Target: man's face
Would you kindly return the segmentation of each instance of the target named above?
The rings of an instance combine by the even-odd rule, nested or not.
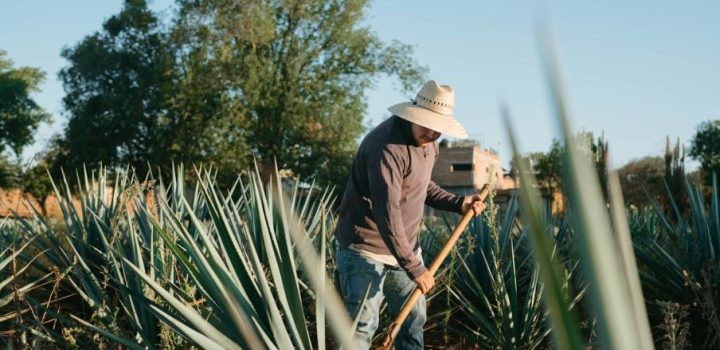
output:
[[[441,133],[435,131],[424,127],[417,124],[412,124],[412,133],[413,137],[418,145],[423,146],[427,144],[431,143],[437,140],[441,135]]]

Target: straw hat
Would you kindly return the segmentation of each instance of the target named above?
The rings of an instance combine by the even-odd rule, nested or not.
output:
[[[418,93],[414,101],[396,104],[388,108],[391,113],[411,122],[441,133],[463,139],[468,137],[466,130],[453,116],[455,100],[454,92],[451,86],[447,85],[439,85],[433,80],[429,80],[421,89]]]

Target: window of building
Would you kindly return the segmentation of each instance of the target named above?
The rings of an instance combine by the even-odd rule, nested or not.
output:
[[[451,165],[450,172],[463,171],[472,171],[474,168],[474,164],[470,163],[455,163]]]

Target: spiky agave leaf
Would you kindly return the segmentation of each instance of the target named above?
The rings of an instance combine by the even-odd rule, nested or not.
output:
[[[534,178],[522,162],[518,162],[521,180],[520,193],[522,211],[524,222],[528,225],[534,257],[537,261],[543,286],[543,300],[545,307],[548,311],[552,326],[552,332],[555,346],[560,349],[580,349],[583,345],[575,315],[570,310],[570,303],[567,299],[564,292],[564,279],[559,266],[553,254],[553,250],[548,237],[549,225],[542,213],[542,203]],[[504,118],[505,125],[513,150],[514,157],[519,160],[520,154],[507,108],[501,110]]]
[[[578,239],[581,265],[590,283],[590,292],[593,314],[598,320],[600,345],[607,348],[628,349],[646,349],[653,348],[652,339],[646,322],[637,321],[646,316],[636,314],[637,310],[631,303],[637,302],[630,287],[638,278],[637,274],[632,274],[622,265],[635,264],[635,261],[624,261],[616,237],[613,233],[612,223],[601,191],[597,174],[590,163],[589,159],[582,154],[574,138],[561,87],[557,65],[549,39],[543,41],[543,57],[553,105],[566,147],[564,154],[564,170],[567,195],[571,206]],[[624,216],[624,211],[616,214]],[[624,235],[623,231],[619,231],[618,235]]]
[[[543,289],[540,281],[539,270],[526,239],[530,233],[527,225],[516,225],[517,201],[514,195],[507,205],[504,220],[494,229],[488,226],[492,221],[476,219],[470,227],[468,234],[472,237],[472,247],[459,247],[461,268],[453,279],[452,291],[460,310],[451,327],[453,332],[464,338],[469,339],[487,348],[516,348],[533,349],[547,346],[550,329],[547,318],[547,314],[541,303],[541,298]],[[563,271],[560,283],[564,293],[569,294],[569,279],[573,276],[572,271]],[[577,298],[582,296],[581,290]]]
[[[125,259],[126,264],[156,293],[166,306],[149,303],[151,311],[164,323],[200,346],[235,348],[313,348],[301,293],[301,278],[295,260],[299,255],[304,275],[310,279],[319,309],[325,309],[331,318],[330,327],[335,328],[342,324],[342,317],[346,317],[343,306],[328,308],[323,305],[334,298],[328,296],[333,290],[323,278],[326,265],[317,259],[311,243],[311,235],[326,222],[322,217],[328,213],[328,197],[323,196],[318,205],[311,204],[312,198],[293,197],[291,201],[281,195],[277,188],[264,188],[257,174],[237,184],[237,192],[231,191],[225,194],[217,188],[210,172],[204,172],[198,179],[199,194],[206,206],[207,217],[199,217],[185,197],[177,199],[186,207],[183,211],[174,210],[167,200],[158,200],[158,219],[148,216],[153,222],[154,229],[167,245],[184,273],[198,286],[197,292],[204,303],[201,309],[193,308],[133,263]],[[338,337],[346,336],[350,323],[348,319],[346,327],[334,332]],[[318,331],[317,342],[324,344],[323,331]],[[316,315],[316,319],[323,319],[324,313]],[[165,228],[158,223],[164,219]],[[180,211],[186,216],[177,217]]]
[[[717,240],[720,236],[718,201],[718,189],[715,182],[711,188],[709,205],[705,205],[700,188],[686,181],[687,191],[689,195],[689,216],[678,216],[679,212],[673,210],[673,214],[667,215],[656,201],[652,201],[652,208],[635,213],[630,217],[630,226],[633,233],[635,250],[639,262],[643,290],[648,297],[650,316],[658,323],[664,322],[663,311],[658,301],[671,302],[683,305],[695,305],[699,307],[691,309],[690,326],[694,339],[698,339],[694,345],[700,347],[708,347],[704,339],[714,339],[720,342],[720,320],[717,313],[709,312],[702,313],[702,310],[720,310],[720,291],[715,287],[720,279],[720,259],[716,253],[720,247]],[[672,195],[668,193],[668,199],[674,207]]]

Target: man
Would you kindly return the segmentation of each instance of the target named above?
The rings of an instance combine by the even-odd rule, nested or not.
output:
[[[461,138],[467,138],[467,132],[454,117],[454,93],[451,87],[430,80],[422,88],[413,102],[401,103],[388,108],[393,116],[379,125],[366,136],[359,147],[339,210],[339,216],[335,234],[339,246],[336,257],[342,292],[350,315],[360,320],[355,335],[359,348],[368,349],[379,322],[379,312],[382,301],[387,299],[389,312],[394,319],[408,297],[417,286],[426,295],[434,285],[434,278],[427,270],[422,259],[417,236],[422,219],[425,203],[433,208],[461,213],[474,209],[476,217],[484,207],[479,195],[457,196],[442,189],[431,181],[431,173],[438,154],[437,140],[442,133]],[[414,307],[398,334],[395,344],[396,349],[422,349],[424,345],[423,328],[426,318],[425,299],[423,295]],[[367,298],[361,310],[360,308],[367,292]]]

